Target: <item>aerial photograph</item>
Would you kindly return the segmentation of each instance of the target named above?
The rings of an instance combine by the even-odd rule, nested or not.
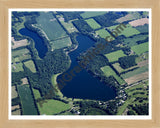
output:
[[[91,11],[77,10],[68,11],[42,10],[37,11],[23,10],[21,11],[11,11],[10,20],[11,18],[10,43],[11,57],[10,65],[11,69],[10,100],[10,110],[11,116],[43,116],[67,116],[79,116],[83,115],[98,116],[114,116],[118,115],[123,117],[132,115],[137,116],[141,115],[145,116],[149,116],[149,94],[150,83],[149,72],[150,61],[149,38],[149,32],[150,18],[149,11]]]

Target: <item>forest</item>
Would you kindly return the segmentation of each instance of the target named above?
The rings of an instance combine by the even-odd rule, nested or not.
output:
[[[80,32],[85,33],[87,33],[93,31],[93,29],[88,25],[86,21],[82,20],[76,20],[72,22]]]
[[[118,59],[120,60],[118,60],[120,64],[120,66],[124,69],[130,68],[131,67],[137,65],[135,61],[135,57],[136,59],[137,55],[132,55],[130,56],[125,56]]]

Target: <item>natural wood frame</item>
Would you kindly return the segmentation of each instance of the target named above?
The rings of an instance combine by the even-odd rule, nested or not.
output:
[[[49,128],[56,127],[74,127],[78,128],[85,127],[89,128],[90,127],[94,128],[95,127],[122,128],[127,127],[134,128],[138,128],[142,127],[147,128],[159,128],[160,126],[160,86],[159,88],[160,83],[160,79],[158,79],[160,76],[159,71],[160,73],[160,67],[158,64],[160,63],[160,59],[158,59],[160,54],[160,50],[158,49],[160,46],[158,43],[160,42],[160,24],[159,26],[160,20],[160,1],[158,0],[114,0],[116,1],[110,0],[88,0],[90,1],[82,0],[52,0],[54,1],[48,0],[15,0],[17,1],[9,0],[0,0],[0,57],[0,87],[1,85],[0,92],[0,128],[8,128],[13,127],[20,128],[24,128],[31,127],[29,128],[41,127],[45,127]],[[150,120],[9,120],[8,117],[8,61],[9,63],[8,56],[8,28],[8,16],[9,8],[151,8],[152,10],[152,119]]]

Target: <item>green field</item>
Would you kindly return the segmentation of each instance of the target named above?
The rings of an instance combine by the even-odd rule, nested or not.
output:
[[[122,50],[117,50],[119,51],[112,52],[108,54],[106,54],[104,55],[108,58],[109,62],[119,61],[118,60],[118,58],[126,56],[123,52]]]
[[[86,12],[85,12],[81,14],[80,14],[83,18],[87,18],[94,17],[100,15],[102,15],[108,12],[100,12],[102,11],[96,12],[92,11],[88,11]]]
[[[131,38],[127,38],[123,39],[123,43],[130,47],[135,46],[133,45],[137,45],[137,41],[145,40],[148,36],[149,35],[137,35]]]
[[[104,38],[104,40],[107,36],[111,36],[109,32],[104,29],[99,29],[101,30],[97,30],[96,33],[97,34],[102,38]],[[114,38],[113,39],[114,41]]]
[[[70,22],[64,22],[64,20],[60,20],[59,18],[59,20],[61,23],[69,33],[75,32],[79,32],[78,31],[74,25],[73,26],[72,22],[68,21]],[[63,17],[63,16],[62,15],[62,17]]]
[[[57,92],[56,94],[61,97],[63,97],[63,95],[59,89],[57,83],[57,76],[61,74],[60,73],[58,74],[53,74],[51,80],[52,84],[55,90],[56,88]]]
[[[123,30],[119,29],[120,33],[116,32],[118,33],[118,36],[123,35],[126,37],[128,37],[134,35],[140,34],[140,32],[136,29],[131,26],[132,25],[127,24],[126,26],[128,27],[124,28],[122,25]],[[117,31],[116,28],[118,25],[116,25],[114,26],[113,26],[107,28],[111,31],[115,30],[113,31]]]
[[[34,96],[35,99],[41,98],[41,95],[38,89],[36,89],[32,88],[32,89]]]
[[[67,38],[58,39],[60,40],[51,41],[50,43],[52,50],[56,49],[60,49],[66,47],[71,46],[72,42],[71,43],[70,37],[65,37]]]
[[[16,98],[18,95],[18,94],[16,90],[16,86],[12,86],[12,88],[11,92],[12,98]]]
[[[118,108],[118,112],[117,115],[122,115],[124,111],[128,108],[129,110],[131,109],[133,111],[130,107],[129,109],[129,105],[133,105],[137,104],[137,105],[141,104],[148,103],[148,100],[145,99],[148,99],[148,95],[147,97],[148,92],[147,88],[148,84],[147,82],[144,82],[126,89],[125,92],[127,93],[128,97],[126,101],[125,101],[123,105]],[[136,112],[135,113],[134,111],[135,115],[137,115]],[[138,99],[139,97],[139,101]],[[141,97],[141,101],[140,99]]]
[[[105,66],[100,69],[104,72],[105,76],[110,77],[108,76],[113,76],[121,86],[123,84],[126,82],[118,76],[113,70],[113,69],[108,66]]]
[[[149,50],[148,43],[147,41],[146,43],[144,43],[137,45],[131,47],[131,51],[132,50],[137,54],[139,55],[143,53],[148,51]]]
[[[146,72],[147,72],[149,67],[148,68],[148,63],[147,65],[134,70],[127,73],[121,75],[122,78],[125,79],[126,79],[135,75],[140,74]]]
[[[25,55],[21,54],[16,57],[12,57],[12,63],[19,62],[29,59],[31,59],[31,56],[28,52],[27,54],[23,54]]]
[[[123,67],[122,69],[119,63],[115,63],[113,64],[112,64],[115,69],[120,73],[124,71]]]
[[[36,69],[34,64],[32,60],[30,60],[25,62],[24,61],[24,65],[28,68],[34,73],[36,72]]]
[[[53,40],[66,36],[67,36],[66,32],[64,30],[60,25],[56,19],[51,12],[40,12],[40,16],[38,16],[36,20],[37,22],[36,27],[40,28],[47,36],[50,41]]]
[[[24,65],[20,62],[21,63],[16,63],[12,64],[12,72],[17,72],[24,71],[23,66]]]
[[[29,50],[26,48],[18,50],[16,50],[12,51],[12,57],[21,56],[29,53]]]
[[[85,20],[91,28],[96,29],[100,28],[101,27],[95,20],[91,18],[92,19],[89,19]]]
[[[70,105],[65,103],[61,101],[50,99],[51,100],[46,100],[45,99],[46,103],[43,103],[41,107],[37,102],[39,110],[41,115],[51,115],[59,113],[66,110],[70,109],[71,106]]]
[[[115,69],[120,73],[122,73],[122,72],[130,70],[136,67],[139,67],[136,65],[137,66],[133,66],[129,68],[125,69],[121,68],[121,67],[119,63],[115,63],[113,64],[112,64]]]
[[[31,90],[29,86],[30,85],[18,85],[17,88],[20,99],[21,100],[22,110],[23,115],[37,115],[38,114],[35,106],[34,101]]]

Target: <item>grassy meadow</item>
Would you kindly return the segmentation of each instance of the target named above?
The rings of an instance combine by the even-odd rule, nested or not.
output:
[[[52,99],[48,100],[44,100],[47,101],[41,105],[43,106],[40,106],[38,103],[38,107],[41,115],[53,115],[69,109],[70,109],[71,106],[68,104],[64,103],[64,102]]]
[[[36,72],[36,69],[34,64],[32,60],[30,60],[25,62],[24,61],[24,65],[28,68],[34,73]]]
[[[108,66],[105,66],[101,68],[101,69],[107,77],[112,76],[116,79],[119,84],[121,85],[125,83],[125,81],[118,76],[113,70],[113,69]]]
[[[66,47],[73,45],[72,44],[70,37],[67,37],[53,41],[50,42],[50,44],[52,48],[52,50],[56,49],[60,49]]]
[[[104,39],[108,36],[110,36],[110,33],[104,29],[99,29],[101,30],[97,30],[96,33],[97,34],[102,38],[104,38]],[[114,38],[113,37],[113,39],[114,39]]]
[[[101,27],[95,20],[91,18],[92,19],[89,19],[85,20],[92,29],[97,29]]]
[[[135,53],[139,55],[143,53],[148,51],[149,50],[148,43],[148,42],[144,43],[141,44],[137,45],[136,45],[132,47],[131,46],[131,50],[135,52]]]
[[[119,61],[118,60],[118,58],[126,56],[123,52],[122,50],[117,50],[119,51],[112,52],[108,54],[106,54],[104,55],[108,58],[109,62]]]
[[[64,30],[58,22],[51,12],[40,12],[40,16],[36,18],[37,23],[36,27],[40,28],[47,36],[50,41],[53,40],[63,37],[67,36],[66,32]]]
[[[141,33],[136,29],[131,26],[132,25],[127,24],[126,26],[128,27],[124,28],[122,25],[123,30],[119,29],[120,33],[116,32],[118,33],[118,36],[123,35],[126,37],[128,37],[139,34]],[[107,28],[111,31],[117,31],[116,28],[118,25],[116,25],[114,26],[109,27]]]
[[[37,110],[35,106],[34,101],[31,90],[29,85],[17,85],[17,88],[19,96],[21,101],[22,107],[22,111],[23,115],[37,115],[37,113],[38,115]]]

